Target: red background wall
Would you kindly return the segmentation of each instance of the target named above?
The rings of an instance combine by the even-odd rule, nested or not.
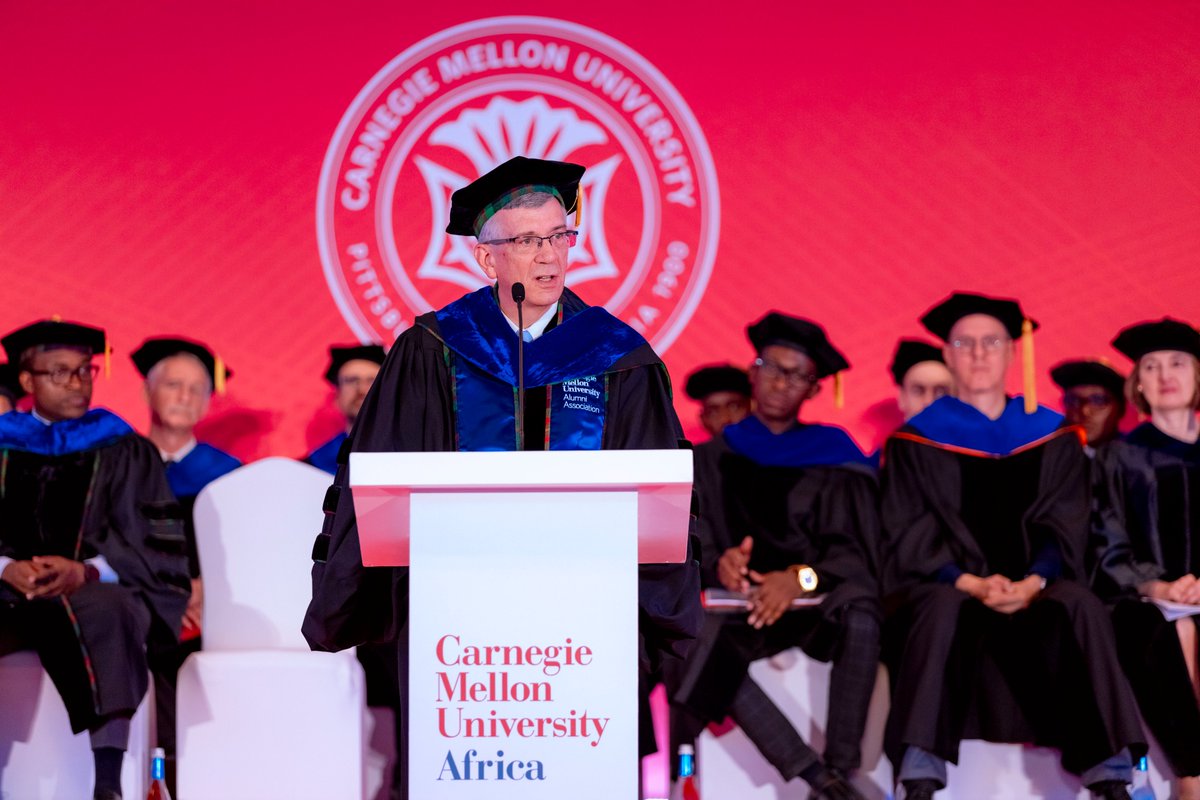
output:
[[[721,183],[721,233],[712,279],[688,327],[663,355],[678,383],[696,365],[716,360],[750,361],[743,327],[770,307],[818,319],[851,360],[846,409],[835,411],[827,391],[805,415],[846,425],[867,448],[894,419],[886,365],[897,336],[921,334],[915,318],[954,288],[1017,296],[1043,325],[1038,341],[1041,399],[1057,403],[1045,370],[1061,357],[1113,354],[1106,343],[1123,324],[1165,314],[1200,322],[1200,4],[1190,2],[834,3],[725,4],[715,8],[616,1],[604,4],[523,3],[504,12],[559,17],[594,28],[624,43],[656,66],[685,98],[707,138]],[[126,356],[148,334],[181,333],[213,343],[237,373],[202,434],[243,458],[300,454],[339,427],[322,376],[327,344],[353,339],[323,279],[313,224],[318,174],[335,127],[360,88],[397,53],[441,29],[498,12],[485,3],[191,3],[1,0],[0,10],[0,325],[5,331],[52,313],[105,326],[117,351],[113,380],[98,384],[95,400],[145,427],[140,380]],[[681,397],[680,414],[695,433],[693,404]]]

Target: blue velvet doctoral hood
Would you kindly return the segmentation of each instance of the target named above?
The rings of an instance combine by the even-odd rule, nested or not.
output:
[[[35,418],[31,413],[11,412],[0,416],[0,450],[15,450],[50,456],[58,456],[105,447],[132,433],[133,429],[117,415],[103,408],[90,409],[81,418],[46,424]]]
[[[530,387],[558,384],[567,381],[606,373],[623,357],[646,343],[642,336],[601,307],[591,306],[576,310],[560,302],[562,317],[556,326],[524,346],[525,384]],[[435,313],[439,336],[452,351],[484,372],[511,386],[518,385],[516,370],[517,358],[516,335],[501,312],[492,287],[484,287],[453,302]]]
[[[835,426],[819,424],[799,424],[779,434],[772,433],[757,417],[751,415],[740,422],[726,427],[722,435],[732,450],[763,466],[800,468],[818,466],[834,466],[848,464],[871,464],[869,460],[846,432]]]
[[[205,443],[198,443],[186,457],[179,461],[168,464],[166,468],[167,478],[173,492],[177,498],[195,497],[209,483],[241,466],[241,461],[221,450]]]
[[[313,466],[335,476],[337,469],[337,457],[343,443],[349,437],[345,431],[339,433],[308,455],[305,461]]]
[[[1024,446],[1049,436],[1061,428],[1064,420],[1063,415],[1039,405],[1032,415],[1024,412],[1024,400],[1019,396],[1009,398],[1002,414],[998,419],[992,420],[972,406],[954,397],[945,396],[935,401],[909,421],[907,426],[922,436],[937,444],[973,450],[991,455],[1005,456]]]

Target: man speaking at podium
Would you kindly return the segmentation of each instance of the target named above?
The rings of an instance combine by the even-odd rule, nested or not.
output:
[[[302,630],[314,650],[339,650],[365,642],[397,640],[401,649],[401,692],[407,693],[406,641],[408,569],[363,567],[347,468],[349,452],[658,449],[678,449],[683,432],[673,407],[666,368],[643,337],[600,307],[589,306],[565,287],[568,253],[579,233],[567,224],[570,211],[578,222],[582,165],[515,157],[453,194],[447,234],[475,237],[473,254],[482,272],[494,283],[417,319],[394,343],[340,453],[334,484],[326,498],[326,521],[314,547],[313,596]],[[701,626],[698,567],[691,554],[684,563],[639,566],[639,619],[642,668],[654,672],[664,654],[677,656]],[[569,521],[532,519],[529,524],[565,527]],[[523,361],[525,392],[520,391],[518,360]]]

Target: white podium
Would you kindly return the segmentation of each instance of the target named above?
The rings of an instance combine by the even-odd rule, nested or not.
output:
[[[693,461],[689,450],[441,453],[353,453],[349,472],[365,566],[409,565],[409,794],[421,798],[565,798],[608,800],[637,796],[637,563],[673,563],[686,559]]]

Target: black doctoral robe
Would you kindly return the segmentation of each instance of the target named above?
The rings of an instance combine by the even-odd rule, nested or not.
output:
[[[711,613],[678,681],[668,686],[673,701],[695,718],[679,717],[678,724],[694,734],[701,723],[732,716],[758,745],[787,738],[801,739],[789,748],[764,747],[763,753],[787,780],[804,762],[815,763],[817,757],[779,711],[766,711],[760,689],[745,687],[750,663],[797,645],[814,658],[835,663],[830,689],[825,754],[827,764],[847,771],[858,767],[861,757],[860,744],[878,664],[880,613],[876,577],[879,536],[876,479],[867,459],[844,432],[832,426],[801,424],[775,435],[754,416],[732,426],[695,451],[695,483],[700,509],[698,527],[702,554],[702,582],[706,588],[722,589],[717,566],[723,554],[751,536],[750,569],[764,573],[785,570],[794,565],[808,565],[816,571],[823,600],[817,608],[792,611],[759,630],[748,625],[744,614]],[[798,759],[782,757],[783,750],[806,752]]]
[[[1155,605],[1139,600],[1137,586],[1152,580],[1174,581],[1187,574],[1200,575],[1200,443],[1188,443],[1172,438],[1148,422],[1098,451],[1096,466],[1099,472],[1099,513],[1097,517],[1096,590],[1113,605],[1113,617],[1122,665],[1131,683],[1148,726],[1159,741],[1176,776],[1200,776],[1200,710],[1187,669],[1175,623],[1167,620]]]
[[[23,561],[38,555],[56,555],[81,562],[101,555],[119,578],[119,584],[87,584],[71,596],[28,602],[6,584],[0,584],[1,627],[0,641],[15,633],[7,646],[35,646],[64,700],[76,732],[111,714],[132,713],[147,689],[146,636],[170,642],[177,638],[190,591],[185,538],[179,505],[172,495],[157,448],[107,411],[96,409],[82,419],[45,426],[26,415],[8,414],[0,423],[0,549],[0,555]],[[76,435],[86,440],[89,428],[113,433],[76,450]],[[113,619],[127,610],[137,619],[126,624]]]
[[[1111,627],[1097,598],[1085,588],[1084,553],[1088,538],[1089,496],[1086,458],[1078,429],[1056,429],[1062,418],[1046,409],[1025,416],[1018,398],[1011,398],[1002,418],[992,421],[954,398],[942,398],[889,439],[882,470],[882,518],[885,535],[885,658],[892,678],[893,702],[885,743],[890,756],[897,765],[909,745],[955,762],[961,738],[1033,743],[1062,749],[1064,767],[1079,774],[1127,747],[1136,755],[1146,750],[1136,712],[1120,671]],[[1010,616],[995,612],[953,587],[955,579],[964,572],[983,577],[998,573],[1017,581],[1032,573],[1047,578],[1048,586],[1028,608]]]
[[[353,430],[342,450],[334,483],[326,499],[326,522],[314,548],[313,598],[301,629],[314,650],[339,650],[366,642],[397,640],[407,620],[407,568],[367,568],[362,565],[347,467],[348,452],[431,452],[456,450],[455,354],[440,337],[437,317],[433,312],[422,317],[394,343],[359,413]],[[602,449],[677,449],[684,436],[672,404],[669,378],[664,365],[647,343],[620,358],[605,374],[605,419]],[[662,654],[680,655],[701,626],[698,573],[695,562],[639,566],[639,627],[644,641],[643,654],[652,671]],[[560,304],[566,314],[581,313],[588,305],[567,289]],[[542,437],[527,426],[527,442],[540,441]],[[527,397],[527,408],[537,404]]]
[[[734,451],[721,434],[695,449],[695,484],[701,507],[697,528],[702,552],[702,583],[705,588],[722,588],[716,567],[723,552],[740,544],[745,535],[754,538],[749,568],[766,573],[799,564],[812,566],[820,577],[819,592],[825,596],[818,613],[830,622],[836,622],[843,609],[854,602],[879,615],[877,573],[879,538],[876,477],[863,458],[855,462],[822,464],[817,461],[805,466],[767,466]],[[828,642],[815,643],[815,657],[828,659]]]
[[[368,642],[399,641],[399,679],[402,705],[407,691],[406,629],[408,612],[408,568],[366,568],[362,563],[347,466],[349,452],[430,452],[458,450],[460,439],[457,361],[462,357],[446,343],[436,311],[422,316],[393,345],[339,454],[334,483],[325,497],[326,522],[314,545],[313,596],[301,629],[314,650],[339,650]],[[612,363],[602,374],[605,417],[601,449],[676,449],[685,440],[672,404],[669,378],[664,365],[648,344],[643,343]],[[702,626],[698,570],[690,541],[687,560],[679,564],[639,565],[639,642],[641,675],[657,674],[663,656],[681,657]],[[548,439],[547,387],[529,385],[526,399],[525,440],[527,450]],[[559,319],[568,319],[587,310],[588,306],[568,289],[561,298]],[[507,334],[507,323],[499,322],[500,309],[494,305],[483,312],[496,315],[490,326]],[[402,770],[407,770],[407,734],[403,729],[400,747]],[[574,357],[586,363],[590,354],[577,348]],[[542,338],[556,334],[549,326]]]

